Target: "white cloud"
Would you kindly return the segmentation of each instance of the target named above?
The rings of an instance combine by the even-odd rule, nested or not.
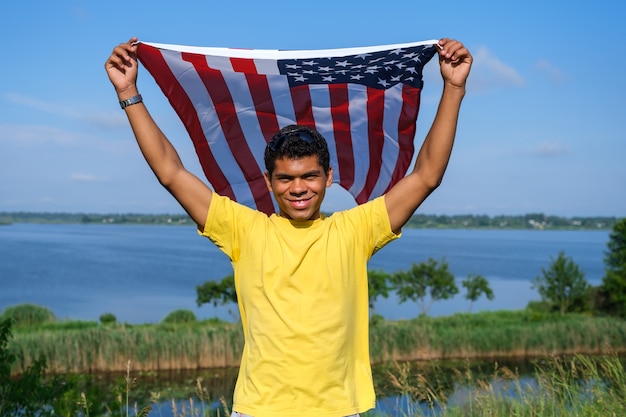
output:
[[[71,181],[80,182],[103,182],[107,179],[103,177],[99,177],[91,174],[79,173],[73,173],[69,176]]]
[[[571,150],[567,145],[561,143],[555,142],[544,142],[537,145],[533,151],[534,156],[548,157],[552,157],[565,155],[570,154]]]
[[[51,103],[21,94],[15,93],[5,93],[4,96],[10,103],[21,105],[47,113],[74,119],[79,117],[80,115],[76,110],[76,106],[63,106],[56,103]]]
[[[88,112],[86,108],[80,105],[73,104],[67,105],[54,102],[48,102],[18,93],[4,93],[4,97],[8,102],[19,105],[64,118],[74,120],[79,120],[89,125],[106,129],[128,127],[127,119],[123,112],[110,112],[104,113],[100,111]]]
[[[474,57],[472,72],[468,81],[468,87],[475,91],[484,92],[499,88],[504,88],[519,87],[524,85],[524,79],[515,69],[499,59],[487,47],[478,47],[473,55]]]
[[[538,61],[535,65],[536,69],[543,74],[551,81],[557,84],[560,84],[564,82],[566,77],[564,73],[557,67],[547,60],[543,59]]]
[[[554,157],[558,157],[567,155],[571,153],[571,148],[567,144],[561,143],[557,141],[544,141],[535,144],[530,148],[525,149],[520,152],[523,155],[534,157],[550,158]]]
[[[56,127],[33,125],[14,125],[0,124],[0,142],[4,142],[16,144],[35,145],[43,143],[50,142],[61,145],[65,145],[79,142],[82,136]]]

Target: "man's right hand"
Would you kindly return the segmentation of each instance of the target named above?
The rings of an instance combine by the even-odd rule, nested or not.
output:
[[[133,37],[127,43],[123,43],[117,46],[113,49],[112,53],[105,63],[105,68],[107,72],[108,76],[116,91],[120,100],[123,100],[135,95],[138,93],[136,85],[138,70],[138,65],[136,52],[138,47],[137,43],[137,38]]]

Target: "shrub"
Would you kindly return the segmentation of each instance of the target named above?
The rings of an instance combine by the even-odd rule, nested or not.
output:
[[[40,357],[22,371],[19,378],[12,378],[11,373],[12,364],[20,360],[20,356],[12,352],[9,348],[9,340],[12,336],[11,329],[13,319],[4,317],[0,322],[0,416],[49,417],[63,414],[68,415],[76,415],[72,401],[67,401],[65,394],[75,387],[61,376],[46,377],[47,366],[45,357]]]
[[[195,314],[191,310],[185,309],[181,309],[170,312],[163,320],[163,323],[173,324],[188,323],[192,323],[197,321]]]
[[[23,327],[41,325],[47,323],[56,322],[56,317],[50,310],[44,307],[28,303],[26,304],[22,304],[6,308],[0,318],[5,319],[11,319],[15,327]]]
[[[115,315],[111,313],[103,313],[99,318],[100,322],[104,325],[114,324],[118,321],[117,320]]]

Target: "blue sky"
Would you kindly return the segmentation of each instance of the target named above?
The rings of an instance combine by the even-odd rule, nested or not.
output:
[[[137,35],[143,41],[188,45],[274,49],[316,49],[391,44],[450,37],[463,41],[473,53],[475,61],[461,115],[455,149],[442,185],[419,210],[429,214],[523,214],[533,212],[565,216],[626,216],[626,135],[623,125],[626,120],[626,28],[623,23],[626,7],[624,0],[585,2],[521,2],[481,1],[420,2],[405,0],[376,3],[349,0],[305,2],[118,1],[96,2],[69,0],[50,2],[25,0],[2,3],[0,33],[4,48],[0,86],[0,211],[98,212],[103,213],[182,213],[176,202],[159,185],[141,157],[102,65],[115,45]],[[186,132],[149,74],[142,70],[138,86],[152,114],[179,151],[188,169],[201,172]],[[432,120],[442,86],[434,59],[427,67],[416,141],[422,141]],[[349,194],[333,185],[323,209],[336,210],[353,205]]]

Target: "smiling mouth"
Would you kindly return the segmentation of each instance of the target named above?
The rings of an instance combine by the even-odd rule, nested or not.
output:
[[[305,206],[311,201],[312,197],[309,197],[309,198],[293,200],[293,199],[288,200],[291,205],[297,207]]]

